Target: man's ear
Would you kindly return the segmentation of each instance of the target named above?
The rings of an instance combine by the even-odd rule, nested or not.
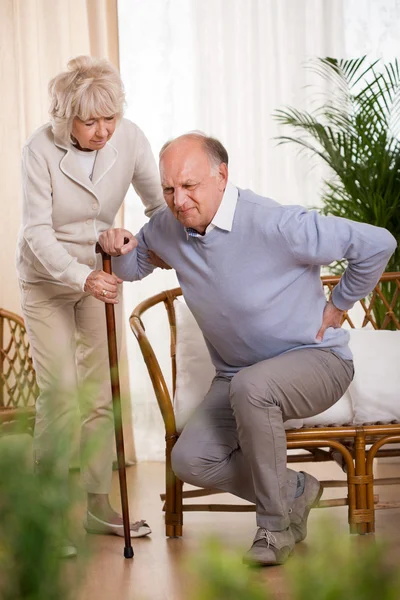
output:
[[[228,179],[228,167],[226,163],[222,163],[219,165],[218,172],[218,186],[220,191],[224,191],[225,190]]]

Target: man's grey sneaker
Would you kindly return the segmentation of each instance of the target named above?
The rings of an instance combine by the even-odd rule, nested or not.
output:
[[[283,564],[287,559],[294,549],[295,542],[290,526],[287,530],[272,532],[264,528],[258,528],[253,544],[249,551],[243,556],[243,561],[247,564],[255,566],[270,566]]]
[[[306,473],[304,473],[305,479],[304,491],[302,495],[296,498],[289,513],[290,521],[290,528],[293,534],[296,543],[300,542],[306,538],[307,534],[307,521],[310,510],[318,504],[323,492],[323,487],[317,479]]]

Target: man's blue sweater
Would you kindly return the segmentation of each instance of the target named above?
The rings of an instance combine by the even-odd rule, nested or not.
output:
[[[138,247],[128,255],[113,259],[113,270],[124,280],[140,280],[155,269],[148,261],[147,251],[151,249],[175,269],[186,301],[204,335],[213,362],[218,373],[231,376],[242,368],[295,349],[310,347],[331,349],[347,360],[352,358],[348,345],[349,335],[346,330],[327,328],[322,342],[317,342],[316,336],[321,324],[326,301],[320,278],[320,266],[345,258],[348,262],[347,269],[333,292],[332,300],[336,307],[343,310],[351,308],[355,302],[369,293],[377,282],[396,246],[395,238],[385,229],[336,217],[324,217],[298,206],[285,206],[240,188],[230,231],[217,226],[203,236],[191,237],[166,206],[154,215],[137,235]]]

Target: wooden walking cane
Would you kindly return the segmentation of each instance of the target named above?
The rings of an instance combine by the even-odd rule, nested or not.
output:
[[[112,395],[115,433],[121,499],[125,546],[124,553],[124,558],[132,558],[134,553],[131,542],[129,512],[127,488],[125,458],[121,406],[119,375],[114,305],[109,303],[105,303],[108,347]],[[111,260],[111,256],[103,251],[100,244],[96,243],[96,253],[102,254],[103,267],[103,271],[112,275]]]

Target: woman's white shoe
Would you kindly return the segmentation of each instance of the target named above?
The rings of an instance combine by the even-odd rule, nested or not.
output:
[[[74,558],[77,554],[77,549],[74,544],[69,541],[70,540],[64,539],[66,540],[61,540],[55,544],[55,551],[57,556],[61,559],[68,558]]]
[[[116,535],[124,538],[124,531],[123,524],[119,525],[104,521],[100,519],[88,511],[86,520],[84,524],[85,530],[89,533],[93,534]],[[130,524],[130,534],[132,538],[137,538],[146,536],[151,533],[151,529],[144,519],[143,520]]]

